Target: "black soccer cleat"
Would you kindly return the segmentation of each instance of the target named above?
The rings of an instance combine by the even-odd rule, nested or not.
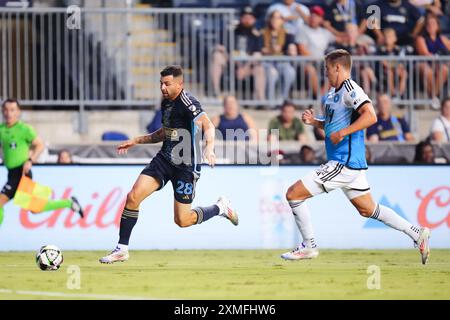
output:
[[[72,202],[72,207],[71,209],[79,214],[81,218],[84,218],[83,210],[77,198],[72,196],[71,198]]]

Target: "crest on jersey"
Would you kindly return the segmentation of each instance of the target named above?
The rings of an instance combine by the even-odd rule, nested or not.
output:
[[[188,107],[191,112],[192,110],[192,112],[196,111],[196,107],[193,105],[192,105]]]
[[[356,92],[354,91],[353,90],[350,94],[351,97],[354,98],[356,97]]]
[[[17,146],[16,142],[11,142],[10,145],[11,150],[12,149],[16,149],[17,147]]]
[[[336,104],[338,102],[340,97],[339,94],[336,94],[333,99],[333,100]]]

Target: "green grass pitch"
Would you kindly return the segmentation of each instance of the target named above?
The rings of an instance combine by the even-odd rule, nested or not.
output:
[[[0,299],[114,299],[139,298],[152,299],[325,299],[450,299],[450,250],[433,250],[428,265],[421,265],[418,250],[322,250],[318,259],[304,261],[282,261],[278,256],[284,250],[212,250],[194,251],[186,250],[156,251],[131,251],[131,261],[109,265],[100,265],[97,259],[107,252],[91,251],[64,251],[64,263],[58,271],[46,272],[39,270],[34,261],[34,252],[0,252]],[[368,289],[367,282],[371,275],[367,268],[372,265],[379,266],[381,289]],[[66,284],[76,285],[77,281],[68,271],[71,264],[80,267],[80,289],[68,289]]]

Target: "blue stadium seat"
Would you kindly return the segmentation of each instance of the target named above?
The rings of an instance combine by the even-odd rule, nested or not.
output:
[[[243,8],[248,5],[250,5],[250,0],[212,0],[212,5],[213,7],[222,8],[233,8],[239,11]]]
[[[129,138],[127,135],[121,132],[115,131],[107,131],[102,134],[102,141],[121,141],[128,140]]]
[[[180,7],[199,8],[206,8],[211,7],[211,0],[173,0],[173,7]]]

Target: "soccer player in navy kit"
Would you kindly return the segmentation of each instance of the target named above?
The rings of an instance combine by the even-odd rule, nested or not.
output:
[[[427,262],[429,255],[429,245],[430,229],[414,226],[391,209],[380,204],[375,203],[370,193],[370,188],[365,175],[367,167],[365,156],[364,130],[376,122],[377,118],[371,101],[360,86],[350,79],[352,61],[351,56],[347,51],[340,49],[329,53],[325,59],[327,77],[332,88],[327,94],[325,102],[325,119],[316,119],[312,110],[306,110],[301,117],[305,124],[311,125],[325,130],[325,142],[328,162],[294,184],[287,190],[286,197],[292,210],[298,228],[304,241],[295,249],[282,255],[283,260],[298,260],[316,258],[319,253],[315,241],[308,208],[305,200],[322,193],[327,193],[340,188],[362,216],[378,220],[395,229],[403,232],[410,237],[419,248],[423,265]]]
[[[160,88],[164,99],[161,104],[162,116],[162,128],[148,135],[137,137],[118,145],[119,154],[126,153],[129,148],[137,144],[145,144],[163,142],[162,148],[141,173],[127,196],[126,204],[121,219],[118,245],[110,254],[100,259],[100,263],[110,263],[129,260],[128,245],[132,230],[138,219],[140,203],[154,192],[164,187],[167,182],[171,181],[174,191],[174,219],[176,224],[181,227],[187,227],[204,222],[213,217],[220,215],[230,220],[234,225],[238,225],[238,217],[235,211],[231,208],[229,200],[224,197],[220,197],[216,204],[208,207],[197,207],[191,210],[191,204],[195,195],[195,185],[200,175],[200,130],[204,133],[206,144],[203,155],[212,168],[215,163],[214,145],[215,129],[198,100],[183,89],[183,76],[181,66],[169,66],[161,71]]]

